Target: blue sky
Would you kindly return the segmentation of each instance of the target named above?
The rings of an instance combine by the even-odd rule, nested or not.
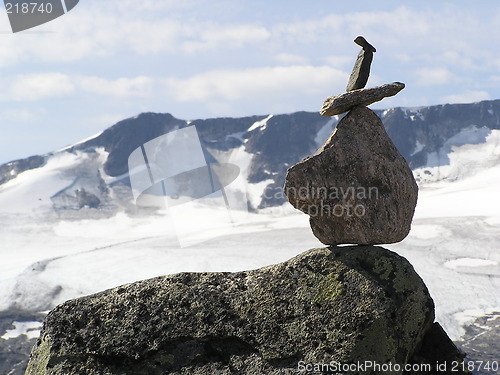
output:
[[[368,87],[400,80],[407,88],[395,97],[387,99],[371,107],[415,106],[467,102],[500,98],[500,50],[497,39],[500,34],[500,1],[372,1],[340,2],[328,0],[272,0],[80,0],[79,5],[66,15],[46,24],[24,32],[12,34],[3,5],[0,11],[0,149],[0,163],[58,149],[100,132],[120,120],[147,111],[172,113],[177,118],[190,119],[319,110],[325,97],[343,92],[359,48],[352,40],[361,34],[377,48]]]

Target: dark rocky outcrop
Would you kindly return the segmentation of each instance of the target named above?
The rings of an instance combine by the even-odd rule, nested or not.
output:
[[[326,116],[333,116],[347,112],[357,106],[367,106],[383,99],[386,97],[394,96],[404,88],[405,84],[398,82],[388,84],[368,89],[360,89],[329,97],[325,100],[320,112],[321,115]]]
[[[0,375],[20,375],[24,374],[27,366],[30,352],[36,342],[37,338],[29,338],[24,334],[14,337],[10,337],[6,339],[2,338],[6,332],[15,328],[15,322],[41,322],[45,319],[45,314],[14,310],[0,311]]]
[[[422,366],[419,370],[414,372],[415,375],[434,374],[443,374],[464,373],[460,367],[465,356],[465,353],[458,349],[454,343],[449,338],[444,330],[439,323],[435,322],[426,333],[420,350],[413,358],[415,364]]]
[[[87,191],[83,188],[75,190],[75,192],[76,200],[79,207],[80,208],[86,207],[91,208],[97,208],[100,206],[101,202],[99,198],[94,194],[91,193]]]
[[[0,166],[0,185],[5,183],[16,177],[21,173],[25,171],[38,168],[44,165],[46,161],[46,156],[35,155],[27,158],[14,161],[1,165]]]
[[[406,237],[409,232],[413,215],[417,200],[418,188],[409,167],[388,136],[380,119],[372,111],[365,107],[357,107],[340,121],[332,135],[316,154],[291,167],[288,171],[285,184],[285,191],[291,204],[310,216],[310,222],[314,235],[322,242],[329,245],[344,244],[379,244],[399,242]]]
[[[496,311],[476,319],[476,320],[465,327],[465,333],[462,337],[462,341],[457,343],[461,349],[467,352],[467,360],[477,363],[489,364],[489,368],[485,366],[482,367],[476,366],[474,375],[488,375],[496,368],[495,363],[500,366],[498,354],[500,353],[500,325],[498,321],[500,315],[500,311]]]
[[[256,270],[236,273],[185,273],[142,281],[64,303],[48,314],[40,339],[33,351],[26,375],[107,374],[300,374],[299,363],[352,363],[359,360],[401,364],[412,363],[416,355],[422,351],[421,345],[434,317],[433,302],[424,284],[407,260],[381,247],[357,246],[324,248],[310,250],[286,262]]]
[[[109,154],[104,165],[104,171],[111,176],[119,176],[128,172],[128,158],[133,150],[153,139],[176,129],[192,125],[196,126],[201,140],[210,146],[220,149],[236,147],[241,144],[236,138],[228,140],[224,139],[233,132],[244,132],[255,122],[266,116],[251,116],[238,119],[218,118],[220,119],[197,120],[190,122],[178,119],[169,114],[149,113],[144,113],[136,117],[123,120],[106,130],[97,137],[84,143],[77,145],[74,149],[83,150],[87,148],[104,147]]]
[[[28,339],[26,335],[21,335],[18,337],[5,340],[0,338],[0,374],[5,375],[21,375],[25,373],[26,367],[28,362],[29,354],[36,342],[36,338]]]

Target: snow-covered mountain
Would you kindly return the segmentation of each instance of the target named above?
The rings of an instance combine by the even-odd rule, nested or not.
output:
[[[166,114],[145,113],[118,123],[92,138],[50,153],[4,164],[0,170],[0,373],[20,374],[30,346],[39,329],[43,313],[65,300],[141,279],[183,271],[233,271],[255,268],[285,260],[309,248],[322,246],[311,233],[307,217],[287,204],[281,190],[287,168],[315,151],[329,136],[340,118],[325,118],[315,113],[300,112],[291,114],[185,121]],[[500,310],[500,132],[500,100],[470,104],[394,109],[378,111],[393,141],[412,167],[420,188],[419,199],[410,235],[401,243],[384,246],[408,258],[426,283],[436,303],[437,319],[454,340],[463,340],[462,346],[478,358],[486,359],[497,353]],[[233,226],[214,229],[216,235],[193,246],[180,248],[177,234],[184,229],[165,210],[136,206],[129,173],[129,156],[135,151],[147,156],[145,144],[167,133],[194,125],[207,163],[237,165],[243,185],[237,185],[246,195],[251,212]],[[192,226],[195,219],[217,222],[217,207],[199,206],[185,225]],[[475,352],[487,339],[491,349]]]
[[[0,212],[23,212],[35,210],[39,207],[51,207],[56,211],[73,211],[87,206],[116,213],[119,208],[131,208],[132,197],[128,172],[128,159],[132,152],[153,139],[177,129],[195,126],[202,145],[208,158],[213,158],[219,162],[230,160],[237,165],[245,182],[251,209],[257,209],[282,205],[286,200],[281,192],[287,168],[315,151],[327,138],[339,120],[338,116],[326,118],[316,113],[298,112],[290,114],[256,116],[240,118],[221,118],[191,121],[179,120],[169,114],[147,113],[121,121],[95,137],[57,151],[11,162],[0,166]],[[467,104],[444,105],[418,108],[396,108],[378,112],[392,140],[413,169],[424,168],[416,176],[418,180],[433,181],[448,177],[445,166],[449,165],[449,155],[453,148],[461,145],[484,143],[491,130],[500,129],[500,100]]]

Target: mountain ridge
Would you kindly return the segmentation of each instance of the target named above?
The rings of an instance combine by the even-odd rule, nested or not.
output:
[[[44,167],[50,159],[57,155],[82,153],[89,157],[98,150],[105,152],[92,163],[86,161],[87,167],[81,168],[83,175],[96,177],[87,180],[89,186],[100,185],[101,189],[89,189],[101,202],[110,201],[106,188],[119,187],[123,199],[130,201],[132,196],[125,191],[131,187],[128,175],[128,158],[132,151],[153,139],[176,129],[195,126],[202,146],[217,160],[227,160],[228,155],[239,152],[250,158],[249,165],[244,177],[248,184],[265,185],[260,201],[254,204],[254,209],[280,205],[285,201],[284,196],[279,194],[288,167],[314,153],[333,131],[341,116],[323,117],[316,112],[300,111],[288,114],[247,116],[238,118],[224,117],[189,121],[176,118],[169,113],[146,112],[120,121],[94,137],[60,150],[13,161],[0,166],[0,188],[26,171]],[[491,130],[500,129],[500,99],[466,104],[448,104],[424,107],[399,107],[374,111],[382,120],[391,139],[412,169],[444,165],[449,151],[455,146],[470,143],[482,143]],[[78,191],[89,190],[87,185],[78,186],[78,183],[70,183],[65,199],[77,200]],[[62,194],[60,190],[49,197],[53,200]],[[96,160],[104,159],[102,164]],[[72,207],[66,203],[62,206]],[[63,207],[57,204],[53,207]]]

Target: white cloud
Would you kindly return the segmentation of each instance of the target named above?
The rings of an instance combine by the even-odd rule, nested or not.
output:
[[[275,56],[275,60],[282,64],[299,65],[303,65],[308,64],[309,60],[308,58],[299,55],[287,53],[280,53]]]
[[[82,125],[83,128],[88,129],[93,132],[98,132],[103,129],[107,128],[126,118],[129,114],[124,111],[119,113],[102,113],[96,116],[93,116],[86,118]]]
[[[189,8],[196,5],[197,1],[189,0],[184,0],[181,2],[177,0],[164,0],[160,1],[154,0],[142,0],[138,2],[137,0],[107,0],[103,5],[101,0],[98,0],[100,6],[107,5],[111,8],[108,8],[115,11],[117,10],[121,12],[125,11],[130,12],[134,12],[138,14],[145,12],[173,11],[185,8]]]
[[[221,26],[211,23],[204,23],[200,25],[192,26],[193,34],[193,40],[188,40],[183,42],[183,49],[190,53],[196,52],[200,50],[214,49],[222,47],[235,47],[240,48],[247,44],[261,43],[270,38],[271,34],[267,29],[261,26],[247,25],[227,25]]]
[[[454,76],[449,70],[443,67],[437,67],[433,68],[421,68],[416,71],[416,84],[423,86],[430,86],[443,85],[448,83],[453,80]]]
[[[60,97],[72,94],[75,90],[75,86],[68,75],[57,73],[38,73],[36,74],[22,75],[14,78],[8,91],[10,94],[10,98],[19,101],[32,101],[55,97]]]
[[[12,122],[19,123],[35,123],[39,119],[39,115],[35,113],[32,109],[24,108],[15,108],[13,109],[8,109],[1,112],[0,115],[4,123]]]
[[[0,66],[8,66],[20,61],[72,62],[100,57],[113,56],[125,52],[130,55],[148,55],[162,53],[173,53],[191,54],[202,51],[233,48],[237,49],[247,45],[263,43],[271,37],[271,33],[263,26],[236,21],[232,23],[219,23],[201,18],[183,19],[168,11],[176,6],[169,0],[166,5],[161,2],[142,1],[122,0],[99,1],[82,4],[66,15],[39,27],[33,32],[0,39],[0,50],[5,51],[0,57]],[[186,5],[177,8],[190,8]],[[193,1],[187,3],[192,5]]]
[[[345,50],[354,49],[351,39],[361,30],[366,30],[367,37],[373,36],[385,43],[393,39],[397,41],[404,37],[415,39],[431,27],[426,13],[418,14],[404,7],[388,12],[364,12],[344,14],[330,14],[318,19],[283,23],[267,27],[260,24],[238,20],[222,23],[205,19],[199,14],[187,19],[171,14],[169,10],[177,6],[169,0],[160,5],[150,0],[138,2],[131,0],[107,0],[82,4],[66,15],[37,29],[41,31],[52,31],[52,34],[27,34],[16,39],[3,37],[0,41],[0,48],[5,52],[0,58],[0,64],[9,65],[16,62],[35,58],[50,62],[75,61],[102,56],[112,56],[122,51],[140,54],[156,54],[162,52],[191,54],[202,51],[241,48],[248,45],[264,46],[276,52],[278,46],[301,43],[314,44],[322,44],[326,48]],[[196,6],[196,2],[191,1],[186,5],[177,7],[190,12],[189,7]],[[291,54],[282,51],[283,56]]]
[[[249,16],[247,20],[236,19],[222,22],[204,17],[197,8],[201,4],[207,8],[208,3],[193,0],[180,2],[171,0],[157,1],[114,0],[98,1],[87,0],[67,15],[40,27],[39,31],[53,31],[53,34],[34,34],[0,39],[0,65],[9,66],[18,62],[39,60],[53,62],[72,62],[126,53],[130,56],[136,55],[157,57],[161,53],[189,55],[209,51],[232,53],[247,46],[269,52],[283,64],[307,64],[305,60],[299,61],[298,56],[307,56],[307,52],[302,50],[291,53],[287,47],[318,48],[325,49],[316,55],[324,61],[327,53],[333,59],[332,53],[350,54],[358,49],[351,41],[360,31],[379,48],[376,59],[382,58],[382,52],[395,59],[405,58],[405,64],[422,60],[447,60],[464,68],[491,65],[492,58],[496,56],[483,36],[498,30],[491,21],[480,21],[477,16],[463,11],[457,6],[437,9],[402,6],[386,11],[374,11],[328,14],[322,17],[293,20],[267,25],[263,22],[256,22]],[[253,55],[247,54],[250,61],[255,61],[257,56],[254,49]]]
[[[97,96],[140,99],[145,109],[161,110],[164,103],[158,99],[163,91],[165,78],[152,79],[144,76],[169,77],[167,86],[169,99],[176,107],[170,110],[189,107],[188,101],[203,102],[196,116],[204,116],[206,108],[218,108],[225,114],[229,108],[241,107],[251,99],[253,108],[244,107],[247,115],[260,110],[259,106],[282,108],[285,103],[292,110],[299,110],[316,93],[331,95],[343,92],[359,48],[352,41],[360,32],[377,47],[370,82],[377,84],[399,79],[414,89],[392,99],[397,106],[405,97],[419,105],[422,96],[434,103],[450,92],[462,93],[468,90],[489,90],[492,96],[498,95],[498,90],[489,78],[497,72],[500,61],[488,35],[499,34],[498,17],[484,17],[482,12],[469,12],[459,5],[451,3],[427,7],[410,4],[381,11],[373,5],[358,8],[364,11],[332,10],[327,1],[320,2],[323,12],[300,13],[305,5],[289,7],[279,14],[265,13],[268,8],[253,5],[259,12],[250,14],[244,2],[229,7],[230,1],[184,0],[142,0],[86,0],[67,15],[38,28],[31,33],[8,35],[0,39],[0,66],[9,67],[5,70],[2,100],[36,100],[90,92]],[[19,81],[19,68],[26,77],[36,69],[48,69],[63,72],[59,80],[53,77],[47,87],[38,87],[35,82]],[[5,16],[1,27],[8,30]],[[116,73],[127,77],[116,79]],[[439,90],[429,90],[439,85]]]
[[[323,58],[323,59],[327,64],[337,68],[344,68],[351,69],[354,65],[356,58],[356,56],[344,56],[340,55],[334,56],[336,55],[331,55]]]
[[[401,6],[390,10],[378,11],[371,10],[358,12],[327,14],[322,17],[278,24],[273,29],[273,41],[294,46],[299,44],[316,46],[338,54],[354,51],[358,48],[352,42],[355,36],[362,34],[378,48],[374,59],[389,58],[401,61],[410,66],[414,64],[434,62],[442,63],[449,67],[465,69],[484,69],[492,65],[492,60],[497,58],[496,50],[491,47],[491,36],[499,32],[499,24],[494,17],[482,17],[477,13],[469,12],[458,5],[444,4],[434,7],[420,7],[415,4]]]
[[[440,55],[434,56],[430,56],[428,60],[435,61],[439,61],[445,64],[453,66],[454,68],[458,68],[463,69],[468,71],[475,70],[480,68],[476,61],[478,56],[470,55],[464,51],[450,50],[446,50]]]
[[[3,79],[1,83],[6,88],[2,93],[0,98],[4,101],[38,101],[46,99],[72,96],[76,96],[84,92],[88,92],[95,95],[121,99],[126,97],[135,98],[146,98],[152,96],[155,88],[153,79],[145,76],[140,76],[131,78],[125,77],[118,78],[113,80],[95,76],[86,76],[82,75],[74,76],[59,73],[49,72],[15,76],[7,79]]]
[[[100,95],[116,97],[148,97],[153,92],[153,81],[151,78],[144,76],[140,76],[133,78],[119,78],[115,80],[111,80],[99,77],[91,76],[81,76],[76,79],[80,88],[85,91]]]
[[[284,100],[288,97],[310,95],[322,92],[330,94],[343,89],[348,75],[340,70],[325,66],[297,66],[284,66],[268,67],[238,70],[234,69],[228,70],[219,70],[211,71],[184,79],[177,79],[173,78],[166,81],[167,87],[174,97],[181,101],[203,101],[226,100],[230,101],[272,98],[276,100]]]
[[[344,13],[330,13],[320,18],[303,20],[278,24],[274,29],[275,34],[281,39],[290,43],[322,43],[325,48],[344,50],[348,47],[353,48],[351,44],[353,39],[362,31],[367,40],[377,40],[385,44],[398,43],[403,38],[418,38],[418,35],[429,32],[432,28],[427,11],[416,11],[405,6],[401,6],[389,11],[372,11]]]
[[[489,93],[485,91],[475,90],[471,90],[460,94],[454,94],[443,97],[442,101],[446,103],[465,103],[476,102],[490,99]]]
[[[290,43],[294,44],[299,43],[315,43],[319,40],[325,39],[327,33],[329,35],[330,39],[329,39],[332,46],[336,44],[336,42],[343,39],[341,31],[344,23],[343,15],[331,14],[321,18],[301,20],[293,22],[279,23],[273,29],[273,33],[277,39],[279,39],[285,43]]]

